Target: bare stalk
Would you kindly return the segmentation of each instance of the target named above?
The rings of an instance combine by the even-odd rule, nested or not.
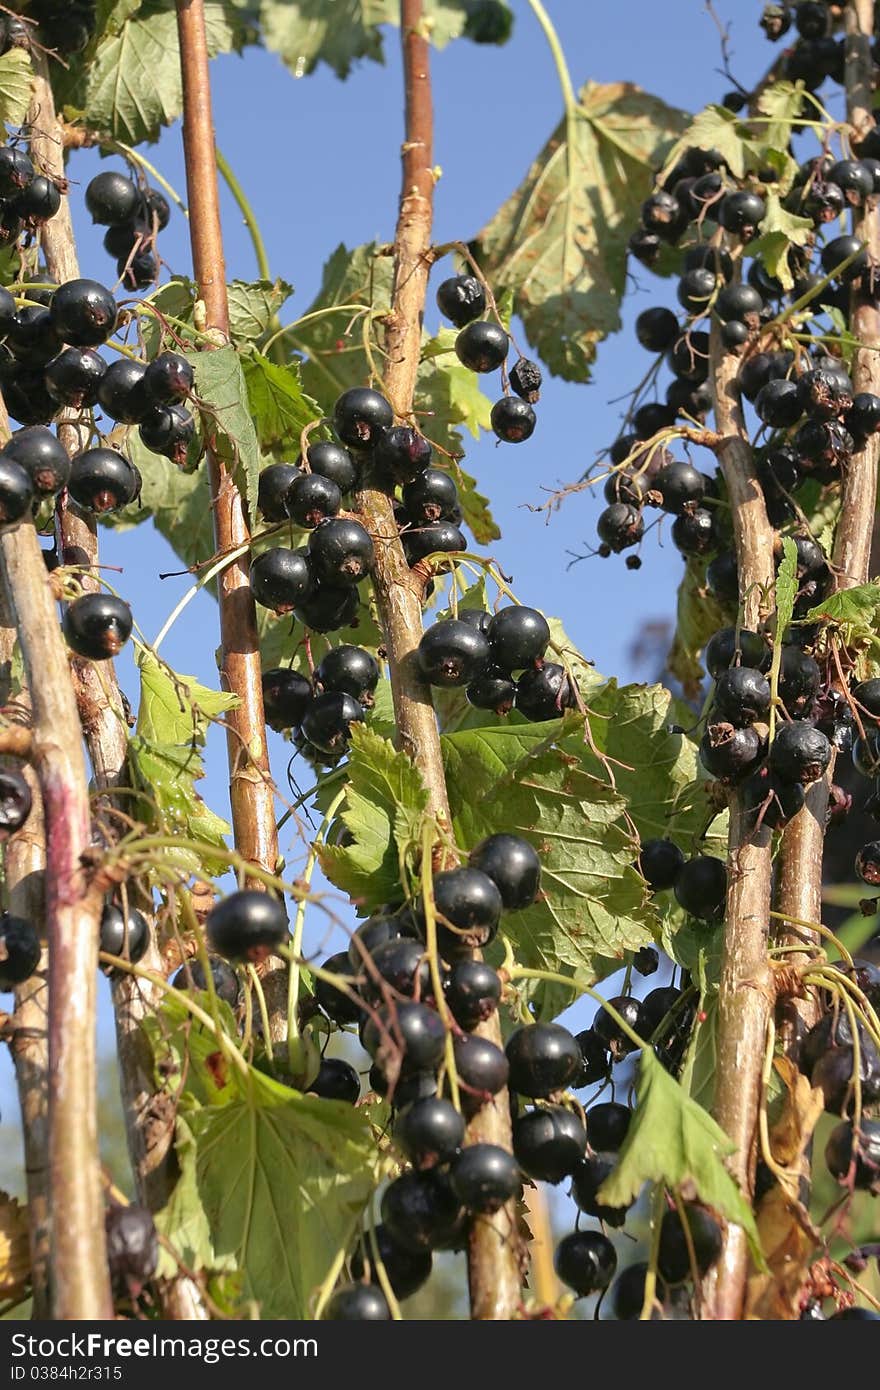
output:
[[[270,774],[262,692],[260,655],[255,606],[249,583],[249,560],[246,554],[224,568],[217,580],[222,652],[222,686],[239,696],[239,706],[227,714],[231,811],[236,848],[246,860],[274,874],[279,861],[273,787]],[[176,0],[183,89],[183,136],[194,274],[206,312],[206,327],[229,339],[229,321],[225,265],[219,206],[216,156],[203,0]],[[251,539],[242,498],[226,465],[209,448],[207,461],[217,552],[238,550]],[[265,981],[274,1041],[281,1041],[286,1034],[286,969],[275,959]],[[263,886],[254,878],[249,886]]]
[[[405,139],[402,149],[402,187],[394,246],[394,277],[391,310],[385,327],[386,367],[384,385],[398,418],[411,417],[415,382],[421,354],[422,318],[432,257],[431,246],[434,182],[432,159],[433,121],[428,44],[424,36],[421,0],[402,0],[400,25],[405,79]],[[430,690],[420,679],[413,655],[422,635],[421,584],[410,571],[401,546],[389,496],[368,479],[357,495],[356,506],[376,542],[375,595],[390,671],[399,742],[419,767],[429,798],[429,811],[442,826],[451,825],[439,733]],[[492,1217],[474,1223],[469,1243],[469,1287],[473,1319],[512,1319],[521,1299],[519,1249],[514,1208],[510,1203]],[[506,1091],[482,1108],[468,1128],[468,1142],[488,1142],[511,1148],[511,1134]],[[500,1046],[501,1040],[497,1015],[477,1031]]]
[[[728,1164],[733,1175],[748,1198],[754,1190],[755,1151],[766,1029],[774,996],[767,952],[771,878],[770,835],[765,827],[757,831],[746,815],[740,794],[734,791],[729,803],[728,890],[718,1008],[715,1118],[737,1147]],[[716,427],[721,439],[717,453],[729,496],[737,558],[743,625],[757,630],[774,586],[773,533],[756,473],[745,427],[737,379],[738,360],[723,350],[715,324],[711,336],[711,367]],[[728,1320],[742,1317],[749,1254],[743,1229],[731,1224],[727,1230],[722,1255],[711,1276],[703,1283],[702,1316]]]

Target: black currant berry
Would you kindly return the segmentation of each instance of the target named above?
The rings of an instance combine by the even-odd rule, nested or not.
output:
[[[676,461],[664,466],[653,480],[651,485],[661,494],[663,510],[675,514],[679,514],[701,502],[705,494],[706,484],[705,476],[688,463]]]
[[[742,801],[744,812],[757,825],[766,826],[771,829],[781,829],[802,809],[805,799],[805,790],[802,783],[784,781],[767,767],[761,767],[748,778],[742,789]]]
[[[144,390],[149,401],[155,405],[172,405],[187,399],[193,391],[195,378],[193,366],[187,359],[175,352],[165,351],[160,354],[147,366],[143,381]]]
[[[141,912],[130,906],[125,913],[120,906],[111,903],[105,906],[101,917],[99,943],[100,950],[136,963],[142,958],[150,944],[150,931],[147,919]]]
[[[405,1249],[395,1241],[385,1226],[381,1223],[374,1228],[371,1236],[364,1236],[353,1252],[350,1261],[351,1274],[355,1280],[361,1280],[376,1259],[376,1252],[383,1265],[393,1292],[398,1299],[408,1298],[418,1290],[429,1278],[432,1268],[431,1252],[427,1250],[417,1253]]]
[[[293,482],[287,494],[286,501],[290,518],[298,526],[310,529],[315,527],[327,518],[336,516],[341,508],[342,496],[335,483],[317,474],[300,474]]]
[[[495,370],[503,364],[507,356],[509,345],[508,335],[501,326],[492,322],[479,320],[470,323],[460,331],[455,340],[455,352],[462,364],[470,370],[480,373],[487,373]]]
[[[77,455],[70,461],[69,491],[74,500],[83,508],[101,514],[117,510],[133,502],[140,494],[142,481],[140,473],[132,463],[114,449],[106,448],[94,448]]]
[[[764,199],[757,194],[744,190],[727,193],[718,206],[718,221],[725,230],[738,234],[743,240],[751,239],[755,234],[758,226],[766,214],[766,205]]]
[[[317,1074],[308,1087],[308,1092],[326,1100],[337,1101],[355,1106],[360,1096],[360,1079],[354,1067],[343,1059],[334,1057],[322,1057]]]
[[[338,1287],[324,1310],[323,1320],[376,1321],[391,1319],[391,1314],[381,1288],[370,1283],[348,1283]]]
[[[707,312],[718,285],[717,278],[713,270],[707,267],[703,267],[686,271],[678,284],[677,295],[679,304],[691,315],[702,315]]]
[[[27,473],[34,492],[42,496],[52,495],[65,486],[70,475],[71,464],[66,450],[54,433],[44,426],[34,425],[15,431],[2,452],[2,457],[13,462]]]
[[[870,1119],[863,1116],[857,1133],[851,1121],[843,1121],[832,1130],[825,1147],[825,1161],[831,1176],[845,1186],[851,1184],[857,1190],[880,1192],[880,1120]]]
[[[302,720],[302,732],[306,739],[321,752],[335,756],[345,752],[351,736],[351,725],[364,721],[364,710],[360,703],[344,692],[331,691],[315,696],[307,708]]]
[[[797,382],[785,379],[773,379],[760,389],[754,404],[757,415],[764,424],[773,429],[785,429],[797,423],[803,412],[802,395]]]
[[[45,387],[51,397],[60,404],[78,409],[96,405],[99,387],[108,366],[98,353],[88,348],[67,347],[46,365],[44,375]]]
[[[374,694],[379,678],[379,667],[374,657],[368,652],[356,646],[344,644],[328,651],[324,656],[316,669],[314,678],[316,689],[326,692],[341,692],[350,696],[367,708],[373,707]]]
[[[61,205],[62,195],[56,183],[50,178],[38,174],[13,199],[11,206],[15,214],[19,217],[31,228],[35,228],[55,216]]]
[[[636,1045],[605,1006],[601,1006],[597,1011],[591,1026],[593,1031],[615,1059],[625,1056],[635,1049]],[[640,1002],[632,996],[618,996],[608,1001],[611,1008],[640,1036],[644,1036],[644,1026],[642,1018]]]
[[[832,750],[826,735],[806,721],[797,720],[781,726],[770,748],[770,763],[772,768],[783,780],[808,784],[822,776],[830,763]]]
[[[516,685],[512,678],[494,667],[489,667],[475,680],[467,685],[466,696],[469,703],[479,709],[489,710],[499,715],[507,714],[513,707],[516,694]]]
[[[511,672],[524,669],[542,660],[551,637],[550,628],[544,616],[535,609],[515,605],[500,610],[492,617],[487,634],[490,645],[493,664],[506,671]]]
[[[85,194],[86,206],[96,224],[114,226],[130,221],[140,208],[140,192],[133,181],[117,171],[105,171],[95,176],[87,186]]]
[[[459,1028],[470,1031],[489,1018],[496,1009],[501,997],[501,981],[496,971],[488,963],[463,958],[453,964],[444,982],[444,994],[447,1005]]]
[[[404,531],[401,537],[405,556],[408,564],[411,568],[433,555],[461,553],[467,549],[467,543],[463,534],[457,525],[444,521],[438,521],[423,525],[417,528]]]
[[[612,1208],[598,1202],[598,1191],[617,1165],[617,1154],[589,1153],[575,1165],[572,1175],[571,1195],[579,1209],[585,1213],[598,1219],[608,1226],[616,1228],[624,1224],[628,1207]]]
[[[691,1260],[688,1236],[693,1249],[697,1275],[705,1274],[718,1259],[721,1253],[723,1241],[723,1231],[718,1219],[704,1207],[693,1202],[682,1203],[684,1221],[677,1210],[665,1211],[661,1224],[658,1260],[658,1271],[668,1284],[680,1283],[691,1276]]]
[[[241,961],[257,965],[288,939],[288,923],[283,903],[265,892],[247,889],[234,892],[216,904],[207,917],[205,928],[207,938],[213,950],[230,961]]]
[[[5,912],[0,917],[0,991],[10,991],[34,974],[40,961],[40,943],[36,932],[30,922]]]
[[[209,960],[212,980],[217,997],[234,1009],[238,1005],[240,993],[239,982],[235,971],[227,961],[218,956],[210,955]],[[174,987],[179,990],[204,992],[207,988],[205,975],[201,960],[191,958],[173,976],[171,982]]]
[[[650,991],[641,1002],[641,1023],[647,1037],[652,1037],[664,1023],[669,1013],[674,1009],[682,995],[680,990],[672,986],[663,986]]]
[[[415,657],[423,679],[433,686],[465,686],[480,676],[489,664],[491,651],[487,638],[471,624],[461,619],[449,619],[436,623],[423,634]]]
[[[188,463],[190,446],[195,436],[195,419],[187,409],[179,405],[152,407],[144,416],[140,423],[139,432],[141,440],[148,449],[169,459],[181,467]]]
[[[467,1211],[482,1214],[493,1214],[517,1194],[521,1186],[521,1176],[519,1166],[511,1153],[497,1145],[478,1142],[469,1145],[458,1153],[450,1168],[450,1182],[453,1191]]]
[[[716,314],[722,323],[737,321],[749,328],[758,328],[758,316],[763,306],[763,300],[759,291],[750,284],[741,284],[727,285],[719,294],[713,307]]]
[[[359,972],[364,972],[366,957],[371,957],[378,948],[387,942],[397,940],[404,936],[414,939],[418,934],[414,925],[407,931],[405,919],[401,915],[384,912],[378,912],[360,924],[353,934],[348,949],[348,957],[353,967]]]
[[[50,310],[53,326],[60,339],[74,347],[95,347],[107,341],[116,326],[118,311],[116,301],[111,292],[98,282],[86,279],[74,279],[60,286],[52,295]]]
[[[647,441],[653,438],[656,434],[672,425],[675,419],[675,412],[669,405],[658,401],[653,401],[645,404],[637,409],[632,420],[633,428],[638,439],[642,441]]]
[[[128,1206],[112,1206],[107,1209],[105,1219],[108,1264],[112,1286],[116,1295],[136,1297],[140,1290],[153,1276],[158,1265],[159,1253],[158,1237],[151,1213],[144,1207],[132,1204]]]
[[[630,1108],[617,1102],[603,1102],[591,1106],[587,1113],[587,1138],[590,1149],[596,1152],[617,1152],[622,1147],[627,1135],[632,1115]],[[639,1023],[643,1022],[640,1014]]]
[[[503,442],[520,443],[530,438],[536,426],[537,418],[534,409],[527,401],[517,398],[506,396],[497,401],[493,406],[490,415],[491,427],[497,438]]]
[[[327,478],[336,483],[343,495],[351,491],[357,482],[358,474],[357,466],[348,451],[337,444],[329,441],[320,441],[309,446],[306,453],[306,460],[311,472]]]
[[[399,425],[386,430],[376,441],[374,459],[377,466],[391,474],[396,483],[409,483],[430,466],[433,454],[429,441],[411,426]]]
[[[668,241],[676,241],[682,228],[681,208],[678,201],[672,194],[661,189],[656,191],[646,199],[641,208],[641,221],[646,229],[655,233],[662,239]]]
[[[370,962],[364,962],[364,978],[360,987],[361,993],[367,1002],[376,1003],[389,999],[389,991],[403,997],[414,997],[417,992],[422,999],[431,995],[433,986],[430,964],[421,941],[408,937],[400,937],[378,944],[371,953]]]
[[[143,383],[146,370],[144,364],[123,357],[108,366],[102,378],[98,391],[98,401],[104,411],[112,418],[122,423],[139,423],[147,414],[151,407],[146,395]]]
[[[437,1169],[404,1173],[386,1187],[381,1202],[381,1218],[392,1239],[407,1251],[418,1253],[428,1250],[459,1248],[464,1238],[466,1227],[465,1214],[445,1172]]]
[[[262,674],[262,689],[265,715],[270,726],[279,731],[299,726],[312,697],[312,688],[310,682],[298,672],[288,668],[274,668]]]
[[[313,577],[306,551],[276,547],[262,553],[252,561],[250,572],[250,582],[256,602],[280,614],[287,613],[296,608],[309,593],[313,586]]]
[[[868,267],[868,253],[859,239],[851,235],[841,235],[826,243],[821,252],[821,266],[826,274],[835,276],[847,285],[860,277]]]
[[[649,267],[653,266],[659,257],[661,249],[661,240],[657,233],[649,231],[644,228],[640,228],[630,236],[627,246],[629,253],[642,264]]]
[[[873,841],[864,845],[858,852],[855,859],[855,871],[862,881],[873,886],[880,885],[880,841]]]
[[[126,288],[131,290],[147,288],[157,280],[160,268],[157,256],[148,247],[143,247],[132,255],[118,257],[117,263],[117,274]]]
[[[0,197],[5,199],[13,197],[33,180],[35,172],[32,161],[25,150],[9,145],[0,147]]]
[[[571,1085],[575,1088],[581,1088],[606,1078],[610,1065],[607,1047],[601,1038],[591,1028],[582,1031],[575,1036],[581,1053],[581,1069]]]
[[[31,366],[45,366],[60,350],[63,344],[55,330],[48,308],[37,305],[24,305],[17,313],[14,321],[9,327],[6,334],[6,344],[18,361]]]
[[[571,1174],[578,1161],[585,1157],[586,1135],[583,1124],[576,1112],[561,1106],[549,1105],[525,1112],[513,1124],[513,1152],[521,1168],[530,1178],[555,1184]]]
[[[652,975],[659,969],[660,961],[659,951],[654,946],[644,946],[634,953],[632,963],[635,970],[644,977]]]
[[[688,860],[679,873],[674,889],[675,897],[681,907],[690,915],[702,921],[717,921],[723,917],[726,905],[727,885],[727,871],[724,861],[710,856],[701,855]]]
[[[545,662],[539,670],[525,670],[516,683],[516,709],[532,722],[541,722],[558,718],[566,709],[576,707],[576,696],[564,668],[556,663]]]
[[[464,866],[435,874],[433,882],[434,907],[438,922],[438,937],[441,953],[446,959],[454,960],[470,951],[487,945],[495,937],[503,905],[501,894],[492,879],[476,868]]]
[[[486,300],[484,288],[474,275],[462,274],[444,280],[439,286],[436,293],[436,302],[441,314],[460,329],[479,317],[485,312]]]
[[[335,632],[354,624],[358,613],[359,601],[357,588],[353,586],[340,587],[314,584],[300,600],[294,610],[295,617],[306,628],[323,633]]]
[[[529,842],[513,834],[497,833],[482,841],[469,855],[468,863],[472,867],[480,870],[494,882],[501,896],[504,908],[510,911],[522,910],[534,903],[540,887],[540,862],[538,854]]]
[[[566,1088],[578,1075],[582,1066],[582,1057],[577,1041],[567,1029],[555,1023],[538,1023],[519,1027],[510,1035],[505,1049],[510,1069],[510,1086],[514,1091],[531,1098],[546,1098]]]
[[[728,668],[740,665],[756,669],[761,672],[769,671],[772,660],[772,650],[760,635],[747,629],[729,627],[720,630],[711,637],[705,648],[704,660],[710,675],[717,680]]]
[[[684,854],[674,842],[665,838],[654,838],[642,842],[637,866],[653,892],[672,888],[685,861]]]
[[[722,672],[715,686],[712,718],[726,720],[738,727],[746,726],[764,718],[769,713],[771,696],[770,685],[765,676],[757,669],[745,666],[734,666]]]
[[[335,403],[333,413],[334,428],[341,441],[348,446],[363,449],[372,448],[381,436],[393,423],[393,411],[391,405],[381,393],[370,388],[354,387],[344,392]]]
[[[358,1002],[327,980],[316,976],[314,980],[314,992],[315,998],[327,1016],[339,1025],[360,1022],[364,1012]],[[341,976],[353,989],[357,971],[350,959],[347,951],[342,951],[330,957],[323,962],[322,969],[331,974]]]
[[[654,307],[642,311],[636,319],[635,330],[637,339],[641,346],[652,353],[663,353],[672,346],[679,334],[679,327],[677,317],[670,309],[662,307]]]
[[[442,1020],[436,1011],[424,1003],[403,1000],[390,1007],[381,1009],[378,1014],[367,1018],[363,1028],[363,1045],[373,1059],[383,1062],[386,1055],[400,1053],[400,1068],[402,1076],[436,1069],[442,1060],[445,1047],[446,1031]]]
[[[561,1239],[557,1247],[554,1258],[554,1268],[561,1281],[567,1285],[580,1297],[585,1297],[608,1289],[617,1267],[617,1257],[615,1249],[609,1238],[599,1231],[574,1231]]]
[[[519,358],[509,372],[509,381],[512,389],[522,400],[534,405],[539,399],[543,377],[539,366],[534,362],[525,358]]]
[[[603,490],[604,499],[610,504],[627,503],[636,508],[640,508],[651,485],[645,476],[617,469],[606,480]]]
[[[461,1115],[448,1100],[434,1096],[421,1099],[409,1105],[399,1113],[393,1132],[394,1141],[414,1166],[419,1169],[431,1168],[452,1161],[464,1143],[465,1124]]]
[[[318,525],[309,536],[307,551],[312,570],[321,583],[338,587],[344,587],[357,584],[370,573],[374,560],[374,547],[368,532],[357,520],[333,517]]]
[[[408,518],[416,526],[450,520],[458,514],[458,490],[451,475],[437,468],[426,468],[402,488],[402,502]]]
[[[677,550],[684,556],[704,555],[716,548],[717,542],[714,512],[706,508],[696,507],[691,511],[675,517],[670,532],[671,539]]]
[[[78,656],[94,661],[106,660],[116,656],[130,636],[132,625],[132,616],[129,606],[122,600],[107,593],[90,593],[75,599],[65,610],[62,626],[67,643]]]
[[[13,766],[0,767],[0,842],[4,841],[19,830],[28,818],[32,804],[32,795],[30,787],[22,772]]]
[[[644,1262],[638,1262],[629,1266],[618,1276],[612,1292],[613,1308],[617,1320],[638,1320],[641,1316],[644,1303],[648,1264]],[[655,1298],[662,1302],[666,1297],[667,1291],[664,1281],[658,1277],[656,1284]],[[652,1313],[652,1320],[660,1316],[656,1308]]]

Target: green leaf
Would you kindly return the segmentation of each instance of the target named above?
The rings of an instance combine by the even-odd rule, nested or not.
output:
[[[7,127],[20,125],[25,121],[33,85],[33,71],[29,54],[23,48],[15,47],[10,49],[0,57],[0,123]]]
[[[218,718],[241,703],[235,694],[209,689],[193,677],[173,672],[149,650],[139,645],[136,649],[136,661],[140,674],[140,697],[136,730],[141,737],[151,743],[188,745],[193,741],[203,744],[209,721]]]
[[[226,860],[210,855],[211,848],[226,848],[224,836],[230,832],[229,824],[210,810],[195,789],[195,782],[204,776],[204,767],[201,757],[194,746],[154,743],[135,733],[128,743],[128,763],[132,787],[143,795],[136,799],[135,814],[150,828],[167,835],[180,836],[200,842],[204,849],[198,854],[176,849],[165,851],[178,864],[184,864],[194,872],[220,874],[227,868]]]
[[[416,393],[419,409],[429,413],[422,426],[425,434],[449,453],[464,453],[461,433],[456,427],[462,424],[476,440],[482,431],[489,429],[492,401],[480,390],[479,375],[463,367],[455,355],[453,347],[455,331],[442,330],[438,338],[428,340],[423,347],[423,356],[417,378]]]
[[[344,244],[339,245],[324,266],[321,289],[302,320],[286,338],[289,345],[307,356],[301,372],[304,389],[321,404],[325,414],[329,414],[336,397],[350,386],[363,384],[370,377],[370,364],[363,347],[363,315],[385,314],[390,306],[392,266],[391,256],[380,254],[380,248],[373,242],[348,250]]]
[[[363,1109],[300,1094],[249,1066],[244,1074],[219,1051],[216,1040],[183,1017],[179,1004],[164,1004],[162,1015],[173,1056],[186,1049],[185,1095],[204,1094],[219,1078],[222,1084],[213,1103],[191,1103],[187,1109],[182,1194],[173,1196],[162,1223],[174,1245],[176,1230],[168,1217],[177,1214],[193,1255],[209,1255],[212,1268],[238,1267],[242,1274],[242,1296],[257,1302],[262,1319],[303,1319],[311,1316],[310,1300],[327,1275],[336,1253],[350,1242],[357,1220],[377,1181],[376,1154],[368,1116]],[[154,1044],[158,1063],[168,1054],[169,1045]]]
[[[717,150],[735,178],[743,178],[748,168],[753,166],[756,157],[747,124],[723,106],[710,104],[693,118],[677,142],[668,153],[663,173],[671,169],[688,148],[693,147],[703,150]]]
[[[625,1207],[636,1198],[646,1182],[661,1183],[687,1198],[695,1197],[745,1230],[755,1263],[765,1266],[752,1208],[724,1166],[723,1158],[736,1148],[707,1112],[700,1107],[665,1070],[649,1048],[641,1052],[637,1090],[638,1100],[616,1167],[599,1190],[599,1202],[610,1207]]]
[[[321,846],[319,852],[321,866],[329,879],[368,911],[401,896],[403,865],[412,864],[418,852],[421,821],[427,806],[427,794],[421,775],[410,758],[368,727],[354,729],[347,767],[348,785],[340,818],[353,837],[352,843],[345,846]]]
[[[479,491],[475,479],[459,466],[455,466],[455,473],[459,496],[459,500],[465,525],[469,528],[478,544],[485,545],[500,537],[501,532],[490,511],[488,499]]]
[[[805,622],[827,621],[839,625],[851,625],[862,629],[865,625],[872,626],[880,605],[880,583],[876,580],[863,585],[835,592],[809,610],[805,616]]]
[[[330,6],[323,0],[263,0],[259,13],[264,40],[268,50],[277,52],[296,77],[311,73],[320,62],[326,63],[341,79],[347,77],[354,63],[364,57],[383,62],[382,39],[378,31],[366,17],[364,0],[337,0]]]
[[[705,671],[701,658],[701,654],[708,640],[724,623],[724,611],[705,585],[706,559],[699,557],[688,557],[677,595],[677,618],[675,634],[667,660],[668,671],[678,679],[688,700],[698,698]]]
[[[130,144],[157,140],[160,130],[181,115],[182,94],[176,12],[173,0],[146,0],[117,25],[97,37],[82,54],[70,60],[69,70],[56,79],[56,93],[71,117],[80,118],[87,127]],[[209,56],[240,49],[256,35],[246,8],[228,0],[205,0],[204,8]]]
[[[626,280],[626,244],[668,142],[682,132],[688,117],[631,84],[589,84],[580,91],[578,107],[570,122],[561,121],[519,187],[477,237],[477,254],[495,290],[512,287],[517,311],[522,318],[530,340],[552,371],[568,380],[586,381],[598,341],[621,327],[620,308]]]
[[[784,537],[782,542],[783,556],[777,571],[775,596],[776,604],[776,611],[774,648],[781,646],[786,630],[791,622],[798,589],[797,569],[798,565],[798,552],[792,537]]]
[[[196,1165],[197,1149],[189,1123],[179,1109],[175,1126],[174,1150],[180,1175],[165,1206],[154,1218],[158,1232],[169,1242],[177,1257],[193,1271],[227,1269],[236,1269],[235,1257],[231,1252],[220,1257],[214,1247],[210,1226],[199,1193]],[[163,1248],[160,1252],[159,1276],[172,1277],[177,1271],[177,1261]]]
[[[807,129],[803,124],[806,112],[810,110],[809,103],[804,100],[806,88],[802,82],[775,80],[765,87],[758,100],[757,107],[758,116],[767,118],[764,122],[755,121],[752,127],[756,133],[756,137],[767,151],[787,152],[794,129],[794,122],[798,121],[797,132]],[[821,122],[812,123],[812,128],[821,140]]]
[[[241,366],[246,386],[249,406],[260,445],[267,450],[282,450],[299,452],[300,435],[304,429],[321,415],[320,407],[301,391],[299,364],[280,365],[254,350],[242,355]]]
[[[219,457],[234,468],[238,485],[252,513],[256,512],[260,458],[259,446],[240,357],[235,348],[229,345],[216,349],[186,354],[193,365],[195,373],[195,388],[205,436]]]
[[[778,278],[786,290],[793,288],[794,280],[788,258],[791,246],[805,246],[814,233],[814,228],[811,220],[790,212],[783,207],[778,195],[768,191],[765,196],[767,211],[761,223],[761,235],[752,242],[750,248],[751,253],[762,261],[769,274]]]
[[[252,282],[235,280],[227,287],[231,336],[234,341],[241,343],[257,341],[269,328],[275,315],[293,292],[292,286],[285,281],[278,279],[273,281],[263,280]]]

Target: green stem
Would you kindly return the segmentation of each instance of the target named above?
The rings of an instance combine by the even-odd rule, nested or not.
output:
[[[552,54],[564,100],[567,114],[572,113],[577,107],[576,96],[560,40],[551,20],[541,0],[529,0],[529,4],[544,34]]]
[[[254,212],[238,180],[222,152],[217,147],[216,152],[217,166],[243,217],[249,232],[257,262],[260,278],[267,281],[272,281],[265,244]]]
[[[303,898],[298,905],[291,941],[288,974],[287,1022],[289,1065],[295,1075],[299,1065],[299,1040],[300,1036],[297,1009],[301,968],[302,943],[307,899]],[[317,850],[348,790],[344,786],[332,801],[311,846],[303,874],[299,880],[300,884],[310,888],[312,878],[317,862]]]

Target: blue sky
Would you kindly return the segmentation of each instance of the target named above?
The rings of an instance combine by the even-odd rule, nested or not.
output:
[[[304,312],[320,283],[322,264],[340,241],[350,246],[393,237],[399,182],[402,98],[397,30],[386,31],[386,65],[363,63],[344,84],[325,68],[296,81],[275,56],[255,51],[219,59],[213,66],[217,142],[243,185],[262,227],[273,274],[292,282],[296,294],[284,310],[285,322]],[[641,680],[653,674],[633,661],[632,647],[644,626],[671,619],[682,561],[672,546],[647,539],[641,572],[628,573],[621,560],[588,560],[567,571],[567,552],[593,543],[600,500],[588,494],[571,498],[549,523],[527,509],[561,482],[572,481],[619,431],[621,405],[610,403],[630,390],[650,363],[630,329],[636,313],[654,303],[674,304],[674,286],[642,271],[626,302],[624,331],[601,346],[592,382],[582,387],[547,380],[539,408],[539,426],[528,444],[496,447],[491,435],[469,448],[466,465],[490,499],[504,538],[491,548],[521,599],[562,618],[571,637],[603,674]],[[515,187],[562,114],[561,96],[550,52],[525,0],[513,0],[517,18],[513,39],[502,50],[458,42],[432,58],[436,119],[435,160],[444,172],[437,188],[435,241],[472,238]],[[699,0],[631,0],[624,6],[585,0],[550,0],[548,7],[558,29],[576,87],[587,81],[631,80],[672,104],[694,110],[719,97],[731,85],[716,72],[720,62],[719,30]],[[123,570],[115,579],[148,637],[153,637],[187,586],[186,579],[157,580],[158,574],[181,566],[148,523],[123,535],[102,532],[102,560]],[[176,669],[216,682],[217,623],[212,599],[193,603],[163,646],[163,655]],[[94,152],[77,152],[70,162],[71,200],[83,273],[112,284],[114,269],[83,206],[83,187],[102,164]],[[758,27],[761,5],[727,2],[718,12],[735,20],[731,35],[734,73],[746,86],[757,79],[775,54]],[[228,278],[256,279],[255,259],[240,213],[223,192]],[[146,153],[176,188],[185,188],[178,125]],[[213,737],[203,792],[215,810],[226,813],[225,740]],[[185,220],[175,211],[160,247],[173,272],[191,273]],[[6,1049],[0,1051],[0,1109],[8,1122],[14,1109]],[[273,771],[282,783],[289,749],[273,738]],[[132,698],[137,696],[130,661],[122,661],[119,676]],[[427,322],[432,329],[440,321],[431,299]],[[105,1011],[100,1031],[109,1044],[111,1032]]]

